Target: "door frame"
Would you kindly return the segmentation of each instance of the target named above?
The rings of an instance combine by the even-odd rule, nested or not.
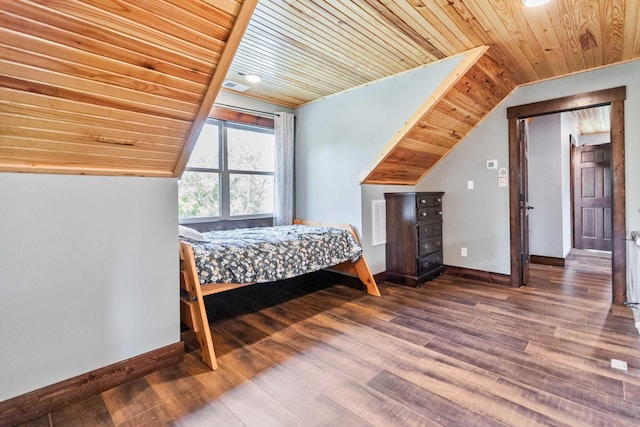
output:
[[[626,97],[626,86],[619,87],[511,107],[507,108],[509,136],[509,183],[510,231],[511,285],[517,287],[522,286],[522,274],[523,264],[520,257],[521,245],[520,236],[521,230],[518,178],[520,171],[520,146],[518,139],[518,120],[536,116],[558,113],[611,104],[611,127],[610,131],[612,155],[612,240],[612,302],[621,306],[626,300],[626,230],[624,128],[624,101]]]

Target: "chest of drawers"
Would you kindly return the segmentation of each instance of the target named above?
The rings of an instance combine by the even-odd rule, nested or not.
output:
[[[401,193],[385,193],[386,209],[386,266],[387,280],[416,287],[438,275],[444,272],[442,253],[442,204],[443,192],[405,192]]]

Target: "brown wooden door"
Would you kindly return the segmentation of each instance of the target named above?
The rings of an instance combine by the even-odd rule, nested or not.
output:
[[[519,142],[521,144],[520,155],[520,164],[519,187],[521,232],[520,241],[520,254],[522,261],[522,266],[521,285],[528,283],[529,271],[529,210],[533,208],[528,205],[528,124],[526,120],[519,120],[518,132]]]
[[[593,249],[611,251],[612,247],[612,210],[611,197],[612,193],[611,154],[611,144],[601,144],[588,146],[574,147],[572,156],[574,183],[574,247],[578,249]]]

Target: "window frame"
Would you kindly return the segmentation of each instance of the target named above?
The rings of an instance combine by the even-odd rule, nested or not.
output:
[[[258,133],[274,135],[274,127],[225,120],[209,117],[203,126],[210,125],[218,125],[218,160],[219,158],[218,168],[198,167],[189,167],[188,162],[184,172],[197,172],[218,174],[219,178],[219,194],[220,216],[179,217],[180,224],[192,224],[205,222],[243,220],[251,219],[272,218],[273,212],[261,214],[238,215],[230,216],[231,200],[230,175],[234,174],[245,175],[252,175],[273,176],[275,180],[275,164],[273,172],[265,171],[258,171],[231,169],[228,168],[228,140],[227,129],[230,128],[242,130],[249,130]]]

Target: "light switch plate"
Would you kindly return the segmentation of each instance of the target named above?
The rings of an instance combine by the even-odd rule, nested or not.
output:
[[[467,189],[471,190],[474,189],[474,181],[472,180],[468,180],[467,183]]]

